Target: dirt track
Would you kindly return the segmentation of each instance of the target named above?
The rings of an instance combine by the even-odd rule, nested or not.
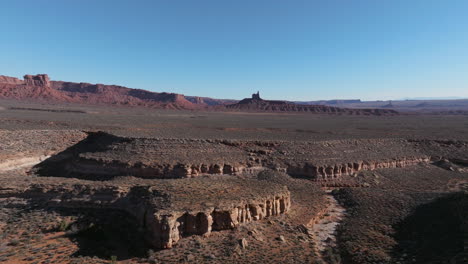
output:
[[[346,209],[340,205],[336,199],[331,195],[331,191],[327,191],[327,205],[324,217],[312,226],[311,231],[314,235],[314,241],[316,245],[317,251],[321,253],[328,247],[336,247],[336,235],[337,227],[346,215]]]

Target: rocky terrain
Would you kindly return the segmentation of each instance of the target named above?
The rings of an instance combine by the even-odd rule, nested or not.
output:
[[[86,139],[63,152],[40,163],[35,168],[38,174],[45,175],[69,176],[91,179],[103,179],[123,175],[130,175],[143,178],[190,178],[205,175],[235,175],[252,174],[265,169],[270,169],[285,172],[296,177],[302,177],[317,181],[339,180],[363,171],[370,171],[382,168],[399,168],[437,161],[443,158],[430,150],[436,143],[429,141],[423,142],[398,139],[351,140],[312,142],[251,141],[158,139],[117,137],[106,133],[99,132],[90,134]],[[369,145],[373,145],[373,151],[369,153]],[[186,146],[190,146],[190,152],[186,151]],[[466,143],[461,143],[463,148]]]
[[[444,233],[446,229],[452,228],[462,236],[466,236],[463,224],[466,219],[461,212],[467,211],[466,203],[456,208],[447,208],[448,213],[442,217],[436,210],[426,214],[426,219],[419,219],[417,223],[412,220],[412,215],[417,212],[420,207],[430,204],[443,197],[448,197],[454,193],[463,196],[467,196],[466,174],[436,168],[430,165],[421,165],[408,169],[401,168],[382,170],[362,176],[368,178],[368,188],[341,189],[334,192],[337,199],[343,204],[347,211],[347,215],[338,227],[338,241],[343,241],[340,245],[342,258],[349,263],[410,263],[465,263],[467,258],[466,239],[455,236],[449,237],[450,243],[445,244],[438,244],[438,248],[432,248],[435,251],[422,253],[421,249],[428,245],[437,244],[441,236],[434,236],[430,238],[428,232],[424,242],[419,241],[423,233],[416,234],[417,229],[403,231],[401,226],[407,226],[409,222],[414,225],[426,225],[430,223],[439,223],[429,232]],[[452,225],[450,222],[459,218],[465,219]]]
[[[39,130],[27,131],[16,131],[0,130],[0,138],[6,139],[0,142],[0,172],[15,170],[21,167],[30,167],[40,162],[58,152],[65,150],[69,146],[78,142],[86,138],[86,133],[74,130],[62,131]],[[54,138],[56,141],[51,142],[49,138]]]
[[[228,178],[219,179],[213,178],[190,180],[165,181],[141,182],[137,184],[94,184],[87,182],[65,181],[59,184],[45,180],[25,186],[12,185],[2,178],[2,189],[0,189],[0,197],[21,198],[37,203],[45,203],[47,207],[60,208],[88,208],[104,210],[122,210],[135,217],[140,226],[145,229],[147,243],[157,249],[164,248],[170,248],[183,237],[193,235],[208,235],[213,231],[232,229],[242,224],[286,213],[290,207],[290,195],[285,187],[263,182],[261,186],[257,182]],[[196,198],[200,203],[193,203]],[[228,188],[232,192],[225,192]]]
[[[302,196],[314,197],[314,194],[302,193],[293,189],[293,193],[285,186],[297,184],[292,179],[286,178],[287,183],[276,182],[267,178],[223,176],[198,177],[197,179],[175,179],[167,180],[141,179],[133,177],[119,177],[106,181],[89,181],[68,177],[51,177],[35,174],[32,163],[25,166],[12,167],[0,172],[0,202],[6,211],[5,216],[14,214],[11,210],[23,211],[27,215],[30,210],[46,210],[44,216],[58,213],[67,215],[67,225],[76,229],[72,235],[90,232],[89,221],[99,222],[104,221],[100,215],[123,213],[131,217],[133,222],[143,233],[139,239],[144,241],[145,248],[156,250],[172,248],[185,238],[196,236],[210,237],[213,232],[237,229],[244,225],[258,221],[265,221],[286,214],[293,208],[301,208],[297,206],[291,207],[291,200],[301,200],[313,211],[303,213],[308,216],[320,207]],[[9,138],[9,143],[1,147],[5,152],[3,161],[8,162],[19,159],[17,155],[9,154],[8,150],[29,148],[29,152],[22,152],[21,160],[40,152],[51,154],[51,159],[55,159],[60,155],[67,152],[62,145],[55,145],[57,141],[72,148],[84,141],[89,145],[90,136],[83,138],[84,133],[79,131],[42,131],[31,130],[18,133],[2,131],[2,138]],[[20,258],[13,250],[23,242],[17,243],[14,237],[17,232],[5,231],[2,241],[8,241],[2,260],[8,263],[15,263],[19,261],[32,262],[33,258],[29,257]],[[27,231],[56,240],[50,233],[67,231],[67,226],[60,227],[61,222],[53,224],[49,221],[45,231],[35,230]],[[20,228],[7,220],[0,218],[1,228],[5,230]],[[114,141],[115,136],[97,133],[102,137],[96,142]],[[303,224],[303,219],[299,219],[299,212],[293,212],[290,217],[297,224]],[[91,210],[93,216],[80,214],[68,215],[71,209],[86,212]],[[256,233],[256,239],[263,240],[264,235]]]
[[[466,191],[468,187],[468,120],[462,116],[362,115],[297,114],[273,115],[267,113],[157,111],[135,109],[0,101],[0,263],[397,263],[463,263],[466,259]],[[50,81],[43,77],[30,77],[31,85],[42,85]],[[17,85],[15,80],[3,78],[3,82]]]

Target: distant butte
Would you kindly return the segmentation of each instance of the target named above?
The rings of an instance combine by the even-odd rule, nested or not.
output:
[[[225,107],[230,110],[247,111],[276,112],[300,112],[319,113],[334,114],[357,115],[397,115],[399,112],[388,109],[356,109],[344,108],[322,105],[303,105],[291,103],[291,102],[275,100],[265,100],[260,97],[260,93],[259,92],[252,94],[252,98],[246,98],[234,104],[226,105]]]

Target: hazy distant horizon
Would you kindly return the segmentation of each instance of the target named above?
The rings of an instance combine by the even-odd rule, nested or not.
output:
[[[407,97],[392,99],[382,99],[364,100],[360,98],[340,98],[322,99],[320,98],[308,100],[286,100],[284,101],[299,102],[324,101],[345,100],[361,100],[362,102],[385,101],[401,101],[414,100],[418,101],[418,100],[422,101],[427,100],[468,100],[468,97],[448,96],[443,97]],[[197,97],[207,97],[215,99],[230,100],[241,100],[246,98],[250,98],[250,94],[246,94],[243,98],[224,98],[209,96],[203,96],[192,94],[184,94],[184,96]],[[22,79],[25,74],[21,76],[11,76],[0,73],[0,76],[4,76],[13,77],[20,79]],[[93,83],[95,84],[114,85],[119,86],[123,86],[116,83]],[[281,100],[277,98],[264,98],[262,93],[259,90],[262,99],[271,100]],[[60,81],[71,82],[68,80],[60,80],[50,79],[53,81]],[[70,81],[72,82],[81,83],[79,82],[90,83],[86,81]],[[136,87],[126,87],[133,89],[143,89]],[[155,92],[170,92],[168,91],[152,91]],[[32,75],[39,74],[48,74],[46,73],[36,73]],[[250,92],[254,94],[254,91]]]

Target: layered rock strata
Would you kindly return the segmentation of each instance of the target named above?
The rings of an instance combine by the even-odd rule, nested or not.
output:
[[[13,77],[4,76],[0,76],[0,98],[15,99],[23,99],[45,101],[52,101],[58,103],[72,103],[95,104],[119,105],[140,106],[156,108],[175,109],[197,109],[205,106],[204,103],[197,104],[189,101],[181,94],[161,92],[163,93],[152,92],[140,89],[133,89],[121,86],[115,85],[80,83],[57,81],[51,81],[46,73],[36,75],[25,75],[23,81]]]
[[[122,138],[99,132],[90,134],[87,139],[37,166],[38,174],[45,176],[65,176],[97,180],[104,180],[119,176],[125,176],[129,175],[147,179],[170,178],[193,178],[205,175],[239,175],[254,174],[267,168],[285,172],[291,175],[304,177],[314,180],[337,180],[344,176],[352,175],[361,171],[388,168],[404,167],[429,162],[430,157],[412,143],[401,139],[369,140],[352,140],[313,142],[270,142],[248,141],[203,140],[161,139],[139,138]],[[370,152],[368,146],[373,146]]]
[[[6,76],[0,75],[0,84],[8,85],[6,84],[14,85],[18,85],[23,84],[23,81],[17,78],[13,77]]]
[[[50,80],[47,74],[40,74],[36,75],[25,75],[24,78],[24,84],[26,85],[33,86],[37,86],[50,87]]]
[[[389,160],[369,161],[361,161],[339,164],[318,166],[313,164],[307,163],[303,165],[286,167],[286,172],[291,175],[306,177],[312,179],[321,181],[322,180],[331,180],[339,178],[343,176],[349,176],[362,171],[390,168],[403,168],[408,166],[412,166],[423,163],[430,163],[430,157],[404,157],[402,158],[397,158]]]
[[[287,213],[291,205],[289,192],[286,187],[275,184],[243,179],[228,179],[206,178],[204,179],[193,179],[150,182],[155,185],[101,184],[94,184],[90,182],[82,181],[78,184],[73,181],[66,181],[62,184],[46,183],[20,186],[16,185],[11,187],[5,182],[0,189],[0,198],[18,197],[30,200],[36,204],[44,204],[50,207],[79,208],[92,208],[106,210],[122,210],[134,216],[140,224],[146,231],[146,239],[154,248],[170,248],[178,242],[183,237],[194,235],[208,235],[213,231],[217,231],[235,228],[241,224]]]
[[[278,112],[298,112],[321,113],[331,114],[360,115],[398,115],[397,111],[389,109],[360,109],[344,108],[325,105],[313,105],[297,104],[285,101],[271,100],[265,100],[261,99],[259,93],[252,94],[252,98],[246,98],[236,103],[223,106],[225,108],[229,110],[255,111]]]
[[[24,99],[44,101],[45,100],[60,103],[72,103],[95,104],[118,105],[137,106],[168,109],[192,109],[190,110],[200,109],[220,111],[258,111],[281,112],[292,112],[353,115],[398,115],[398,112],[388,109],[358,109],[342,108],[323,105],[303,105],[282,101],[276,101],[262,100],[258,93],[251,99],[245,99],[241,101],[191,96],[185,96],[181,94],[162,92],[158,93],[140,89],[134,89],[117,85],[95,84],[80,82],[81,83],[58,81],[51,81],[46,73],[36,75],[25,75],[23,81],[13,77],[4,76],[0,76],[0,98],[17,99]]]
[[[104,179],[115,176],[128,175],[151,179],[165,179],[188,178],[196,177],[204,175],[237,175],[243,173],[254,173],[265,168],[261,167],[247,167],[239,164],[235,165],[225,164],[212,164],[208,163],[196,164],[158,164],[146,165],[141,163],[131,164],[116,160],[110,162],[102,161],[86,158],[81,158],[75,162],[68,163],[65,168],[67,174],[73,175],[86,175],[91,178],[96,177]]]
[[[231,207],[223,208],[209,208],[208,210],[196,212],[179,212],[163,213],[159,212],[149,213],[147,212],[145,220],[149,229],[151,234],[155,234],[154,238],[150,240],[155,247],[160,248],[170,248],[183,237],[193,235],[208,235],[213,231],[217,231],[231,229],[248,222],[260,220],[268,217],[275,216],[286,213],[290,207],[290,199],[289,192],[285,191],[276,195],[249,201],[244,201]]]

